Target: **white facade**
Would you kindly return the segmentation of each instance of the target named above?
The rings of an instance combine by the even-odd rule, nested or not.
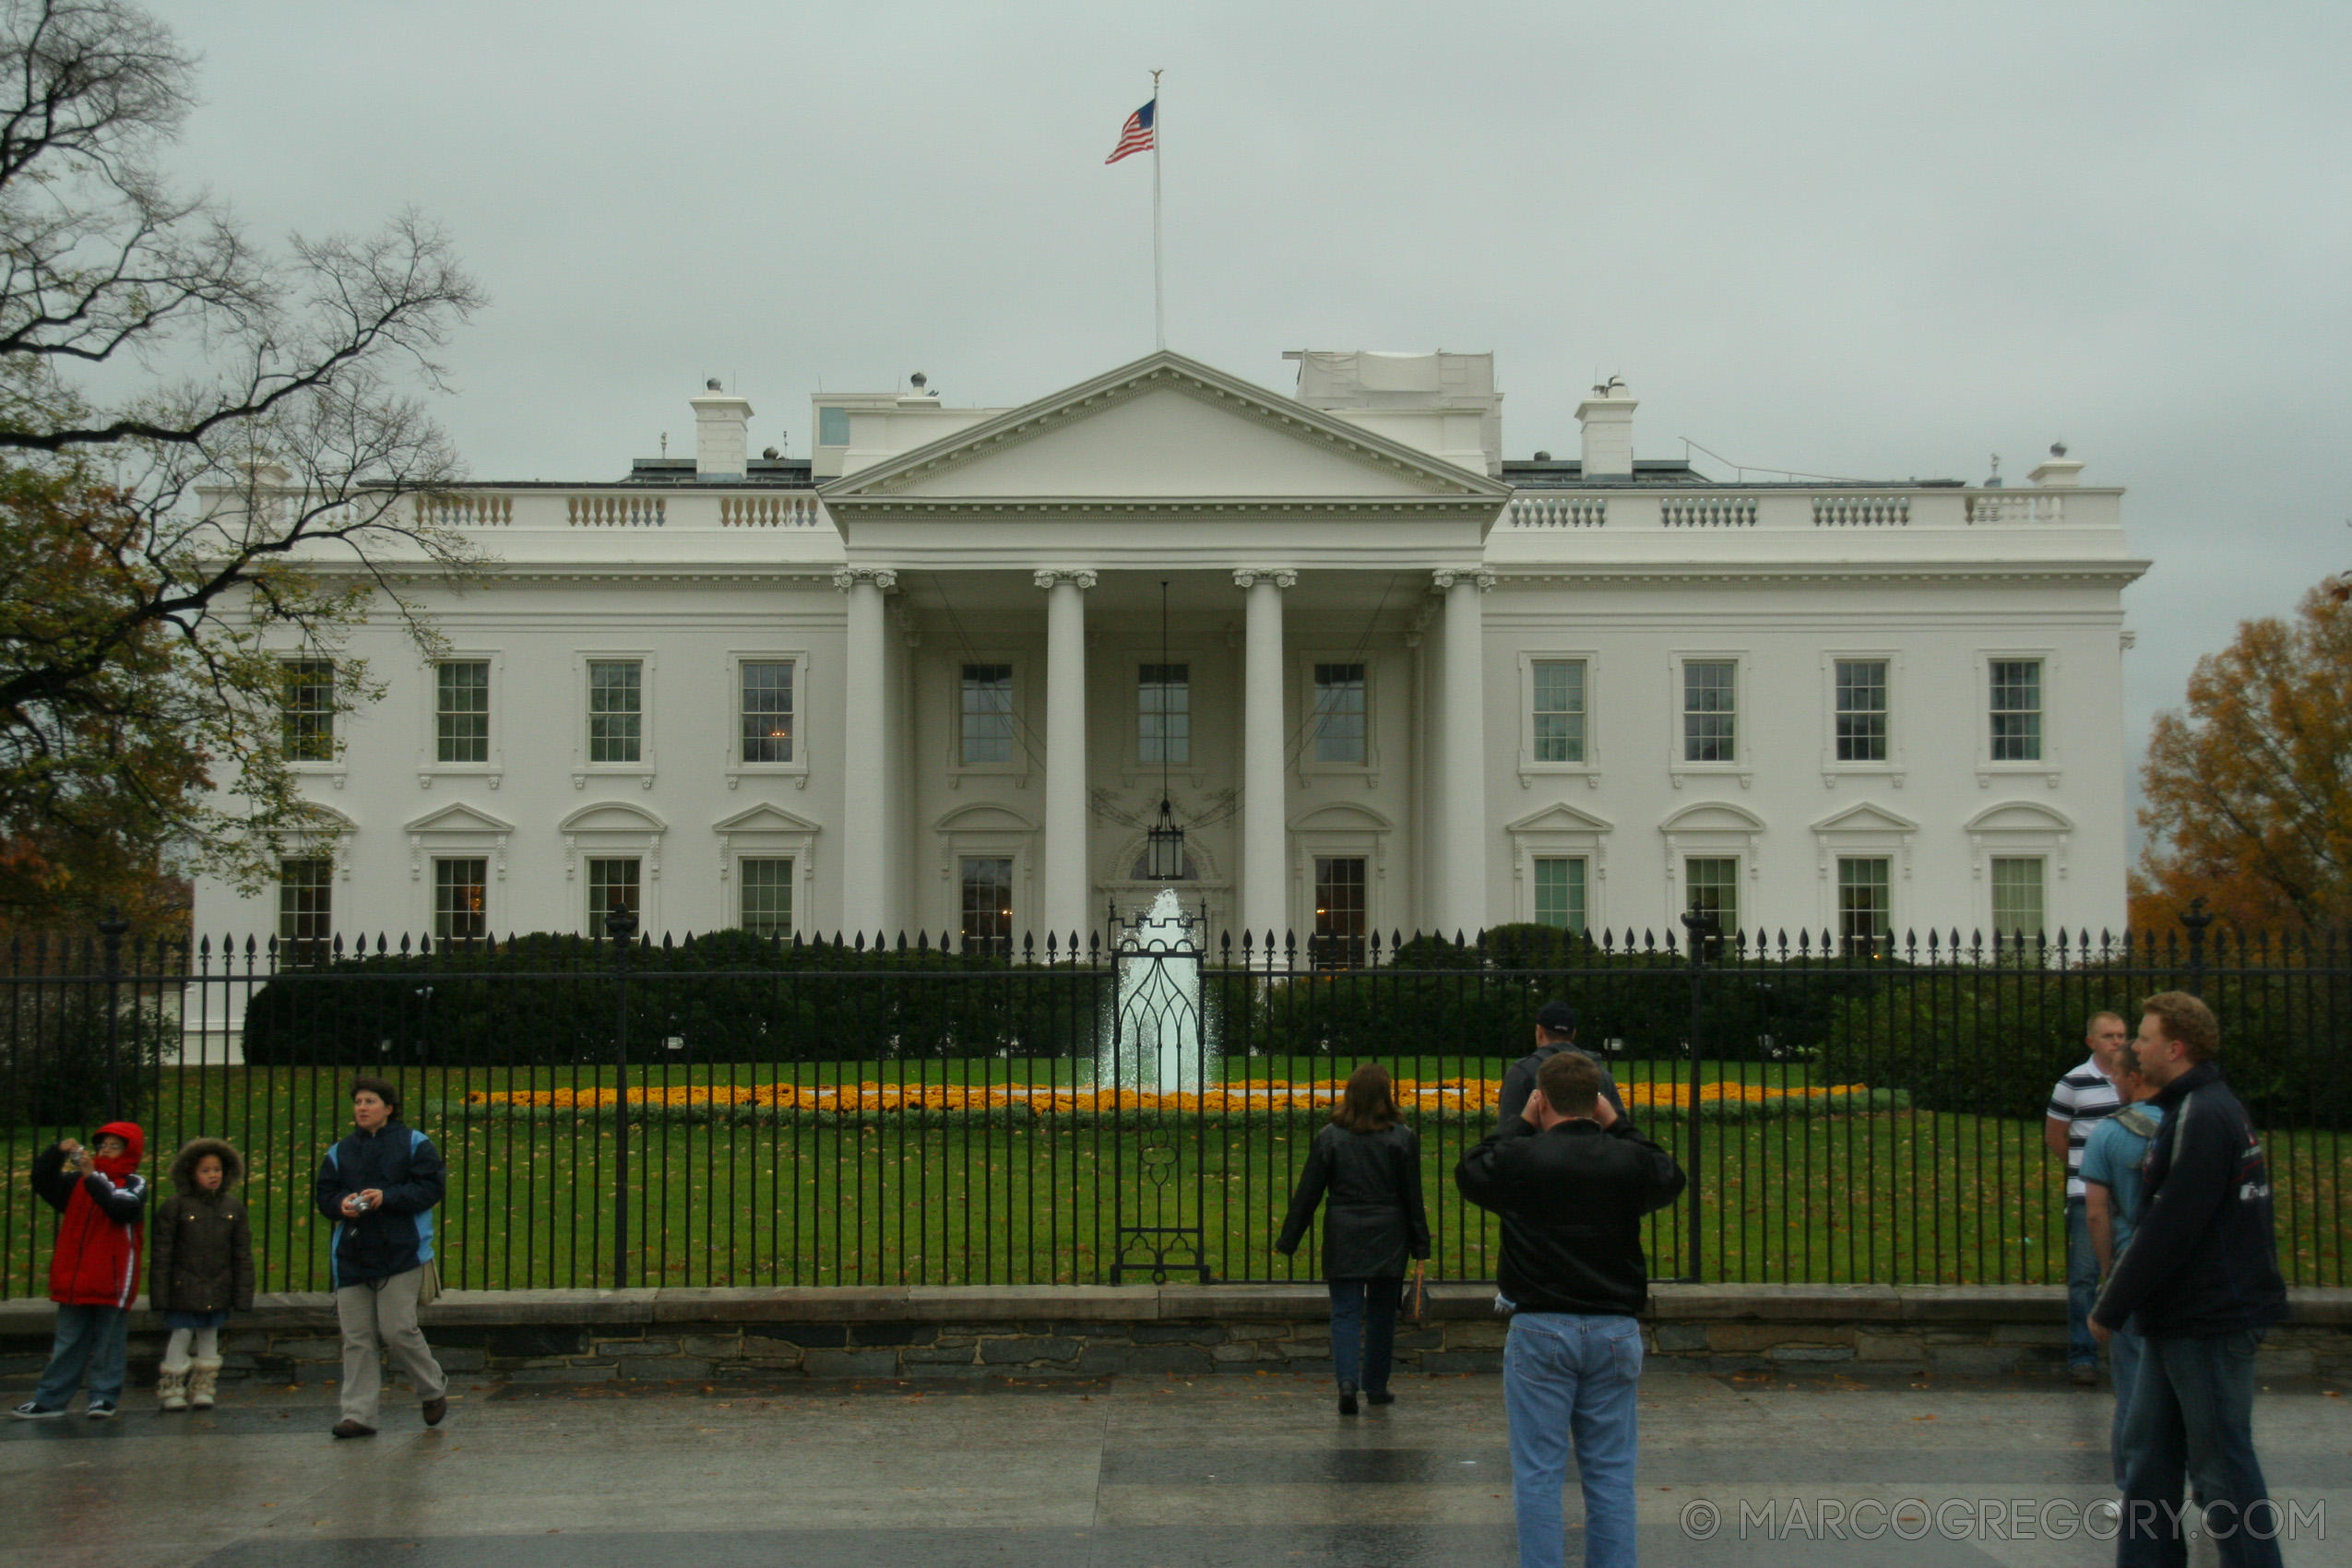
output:
[[[754,923],[804,932],[1070,933],[1148,901],[1144,828],[1162,796],[1160,707],[1182,707],[1188,726],[1166,783],[1214,929],[1295,934],[1366,930],[1467,932],[1508,920],[1667,932],[1695,892],[1765,929],[2121,927],[2125,868],[2120,592],[2146,565],[2127,553],[2117,491],[2077,484],[2080,463],[2056,457],[2014,490],[1943,484],[1726,485],[1633,455],[1634,400],[1613,384],[1586,402],[1581,460],[1505,461],[1489,356],[1305,354],[1291,398],[1164,352],[1014,410],[949,409],[925,394],[818,397],[814,460],[744,459],[748,403],[713,389],[698,398],[695,459],[641,463],[617,483],[479,485],[436,505],[497,563],[464,591],[418,586],[462,671],[429,669],[388,624],[353,640],[389,693],[343,722],[332,759],[303,764],[308,792],[340,822],[320,915],[340,932],[588,930],[594,899],[621,889],[656,933]],[[279,906],[315,908],[320,891],[249,900],[203,884],[196,921],[206,935],[297,933]]]

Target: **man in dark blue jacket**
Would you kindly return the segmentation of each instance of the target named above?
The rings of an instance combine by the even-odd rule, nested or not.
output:
[[[340,1419],[331,1431],[338,1439],[374,1435],[381,1389],[380,1344],[404,1370],[422,1399],[426,1425],[437,1425],[446,1413],[445,1381],[419,1327],[418,1313],[434,1275],[434,1210],[445,1194],[444,1161],[429,1140],[400,1123],[398,1089],[386,1079],[362,1075],[352,1082],[353,1131],[329,1150],[317,1173],[314,1196],[318,1212],[334,1222],[329,1271],[344,1342]]]
[[[2181,1500],[2185,1472],[2225,1568],[2271,1568],[2281,1562],[2276,1538],[2283,1519],[2268,1494],[2251,1431],[2256,1349],[2269,1326],[2287,1316],[2286,1290],[2276,1260],[2271,1190],[2263,1146],[2247,1112],[2219,1075],[2217,1022],[2202,1001],[2177,991],[2148,997],[2131,1056],[2142,1076],[2157,1087],[2164,1124],[2143,1158],[2141,1202],[2130,1243],[2119,1257],[2091,1316],[2093,1333],[2102,1341],[2128,1325],[2145,1344],[2125,1428],[2125,1497],[2118,1549],[2118,1568],[2173,1568],[2187,1562]]]

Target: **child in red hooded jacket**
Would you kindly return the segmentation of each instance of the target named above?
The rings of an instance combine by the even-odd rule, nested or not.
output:
[[[144,1134],[137,1123],[112,1121],[96,1130],[90,1149],[66,1138],[37,1158],[31,1176],[35,1192],[61,1214],[51,1269],[51,1299],[59,1304],[53,1355],[32,1398],[11,1412],[21,1420],[62,1417],[87,1372],[89,1394],[85,1414],[92,1420],[114,1417],[125,1380],[128,1320],[140,1280],[141,1221],[148,1184],[137,1171],[144,1153]]]

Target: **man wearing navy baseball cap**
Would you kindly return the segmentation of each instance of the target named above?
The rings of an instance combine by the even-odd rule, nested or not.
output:
[[[1507,1069],[1502,1088],[1497,1133],[1501,1134],[1520,1118],[1543,1063],[1563,1051],[1579,1050],[1574,1044],[1578,1024],[1577,1013],[1568,1002],[1551,999],[1538,1010],[1535,1024],[1535,1050]],[[1611,1075],[1602,1068],[1600,1093],[1621,1118],[1625,1115],[1623,1102]],[[1578,1051],[1598,1063],[1591,1051]]]

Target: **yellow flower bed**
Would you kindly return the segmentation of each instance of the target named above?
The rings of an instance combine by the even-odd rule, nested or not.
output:
[[[1327,1110],[1339,1102],[1343,1086],[1338,1082],[1248,1081],[1232,1082],[1201,1092],[1161,1093],[1143,1090],[1032,1085],[898,1084],[871,1081],[851,1085],[766,1084],[739,1087],[702,1085],[631,1090],[631,1103],[651,1107],[744,1106],[848,1114],[909,1110],[968,1111],[1023,1106],[1039,1114],[1117,1111],[1195,1111],[1208,1113]],[[1407,1110],[1493,1110],[1500,1102],[1502,1081],[1454,1078],[1427,1082],[1401,1080],[1395,1085],[1398,1102]],[[576,1110],[611,1108],[620,1098],[616,1088],[470,1092],[465,1097],[468,1104]],[[1700,1085],[1701,1103],[1760,1103],[1786,1099],[1824,1099],[1868,1093],[1861,1084],[1784,1088],[1718,1081]],[[1630,1109],[1680,1110],[1691,1103],[1689,1085],[1643,1082],[1622,1086],[1621,1095]]]

